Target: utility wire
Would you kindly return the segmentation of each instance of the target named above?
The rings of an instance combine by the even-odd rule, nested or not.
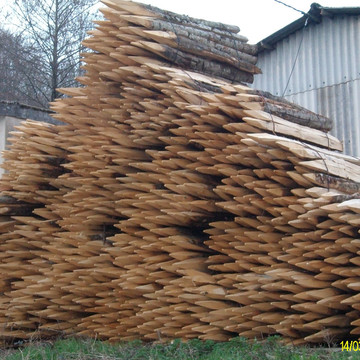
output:
[[[303,36],[302,36],[297,52],[295,58],[290,74],[287,81],[286,85],[282,94],[282,97],[284,97],[288,88],[289,84],[291,79],[297,62],[299,55],[303,40]]]
[[[304,30],[306,27],[308,23],[308,19],[307,17],[303,28],[301,39],[299,45],[294,61],[289,77],[282,95],[283,98],[285,95],[291,79],[296,66],[296,65],[300,52],[304,38]],[[278,0],[274,0],[276,1]]]
[[[274,0],[274,1],[283,5],[302,14],[303,15],[307,15],[306,13],[298,9],[297,9],[294,7],[285,3],[285,2],[278,0]]]
[[[294,61],[291,71],[286,84],[285,88],[283,92],[282,97],[285,95],[291,79],[297,62],[302,45],[304,37],[304,33],[303,31],[302,36],[300,42]],[[280,0],[274,0],[274,1],[283,5],[295,11],[300,13],[305,16],[306,16],[306,20],[304,25],[304,29],[307,26],[309,18],[309,14],[306,13]]]

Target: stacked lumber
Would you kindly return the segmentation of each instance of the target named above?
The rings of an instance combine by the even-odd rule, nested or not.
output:
[[[120,60],[123,55],[141,56],[148,54],[154,54],[178,67],[190,69],[211,75],[215,75],[231,81],[240,82],[238,81],[252,82],[253,75],[262,72],[255,65],[257,60],[256,53],[256,46],[247,44],[247,38],[237,33],[241,30],[238,27],[215,22],[197,19],[177,14],[147,5],[130,2],[121,2],[110,0],[104,0],[103,3],[109,5],[108,9],[102,9],[104,15],[116,25],[119,31],[115,34],[119,45],[124,49],[118,53]],[[91,48],[106,53],[111,50],[115,40],[107,32],[106,36],[101,38],[105,43],[91,40],[85,43]],[[99,34],[103,29],[97,29],[94,34]],[[122,61],[128,62],[127,58]]]
[[[85,44],[96,52],[84,54],[86,74],[78,80],[84,87],[60,90],[68,96],[52,104],[57,118],[67,125],[49,125],[27,121],[14,131],[11,148],[4,154],[6,174],[1,180],[0,215],[0,334],[5,341],[55,336],[61,332],[112,340],[192,338],[223,340],[239,335],[251,338],[280,334],[290,343],[339,341],[360,335],[359,265],[360,160],[343,154],[340,141],[326,132],[332,127],[330,120],[266,93],[252,89],[243,84],[257,72],[254,62],[255,48],[237,33],[237,28],[190,18],[124,0],[103,0],[108,7],[102,10],[105,16]]]

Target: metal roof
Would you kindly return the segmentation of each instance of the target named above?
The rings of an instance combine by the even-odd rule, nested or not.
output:
[[[342,7],[338,8],[330,7],[324,7],[317,3],[312,3],[309,11],[300,18],[291,23],[272,34],[259,42],[258,43],[258,53],[268,49],[273,49],[275,44],[288,36],[304,27],[307,20],[309,24],[310,23],[318,24],[322,21],[323,17],[327,17],[332,18],[335,16],[339,16],[344,15],[353,16],[360,15],[360,7]]]

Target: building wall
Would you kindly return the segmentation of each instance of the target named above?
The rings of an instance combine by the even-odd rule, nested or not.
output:
[[[9,143],[7,139],[11,136],[10,132],[13,131],[15,126],[21,124],[19,123],[23,120],[14,117],[8,116],[0,116],[0,151],[4,151]],[[0,178],[3,173],[5,171],[1,168],[0,167]],[[0,165],[3,161],[3,159],[0,153]]]
[[[334,123],[331,133],[343,141],[345,152],[351,155],[360,156],[360,17],[343,15],[332,17],[323,17],[321,24],[311,24],[277,43],[275,49],[263,51],[259,55],[258,65],[264,73],[256,76],[253,87],[259,89],[269,91],[275,95],[284,96],[289,100],[332,119]],[[300,47],[298,58],[294,68],[295,58]],[[293,74],[290,76],[293,67]]]
[[[50,117],[51,112],[47,110],[41,109],[35,107],[29,106],[15,102],[4,101],[0,100],[0,165],[3,161],[1,154],[1,152],[6,149],[8,142],[9,133],[14,130],[14,126],[19,125],[23,120],[29,119],[37,121],[41,121],[54,124],[60,124],[62,123]],[[0,177],[5,171],[0,167]]]

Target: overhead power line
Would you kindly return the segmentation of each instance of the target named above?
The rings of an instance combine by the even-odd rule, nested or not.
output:
[[[274,0],[274,1],[283,5],[302,14],[303,15],[307,15],[306,13],[298,9],[297,9],[294,7],[285,3],[285,2],[278,0]]]
[[[288,87],[294,71],[300,52],[304,38],[304,32],[302,32],[302,36],[299,45],[294,61],[289,77],[282,95],[282,97],[284,97],[286,93],[286,91]],[[304,25],[304,29],[307,26],[309,18],[309,14],[306,13],[298,9],[279,0],[274,0],[274,1],[283,5],[291,9],[300,13],[305,16],[306,16],[306,19]]]

